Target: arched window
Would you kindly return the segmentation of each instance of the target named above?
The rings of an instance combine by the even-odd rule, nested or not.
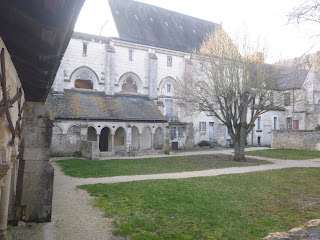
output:
[[[83,72],[81,72],[75,81],[75,88],[89,89],[93,89],[93,83],[90,79],[89,75],[87,73]]]
[[[128,77],[122,85],[122,92],[137,93],[137,86],[136,84],[131,77]]]
[[[76,88],[85,89],[94,89],[94,86],[99,82],[98,79],[98,78],[95,72],[89,68],[85,66],[84,66],[75,70],[71,75],[71,82],[74,83],[74,87]]]

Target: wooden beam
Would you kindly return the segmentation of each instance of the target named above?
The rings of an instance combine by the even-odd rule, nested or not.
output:
[[[13,44],[20,48],[22,47],[28,52],[34,54],[32,55],[54,56],[58,55],[58,51],[57,49],[47,45],[40,40],[40,35],[38,36],[34,36],[29,33],[23,31],[25,30],[20,26],[15,25],[11,25],[4,19],[0,17],[0,35],[5,36],[5,40],[6,38],[10,39],[10,44],[13,45]]]

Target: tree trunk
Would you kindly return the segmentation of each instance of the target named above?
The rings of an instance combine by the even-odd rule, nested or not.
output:
[[[233,160],[238,162],[242,162],[246,161],[245,157],[244,150],[246,140],[246,136],[245,131],[247,130],[243,127],[241,127],[240,131],[241,132],[236,135],[234,143],[234,155]]]

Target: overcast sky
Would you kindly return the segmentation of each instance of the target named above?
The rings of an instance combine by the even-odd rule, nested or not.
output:
[[[297,57],[306,52],[312,47],[317,39],[310,37],[320,32],[320,24],[304,24],[300,25],[292,24],[287,24],[287,15],[292,9],[300,4],[303,0],[225,0],[221,1],[211,0],[139,0],[139,1],[182,13],[217,23],[222,22],[224,30],[233,38],[244,31],[248,32],[253,39],[259,39],[263,42],[267,42],[269,50],[269,61],[274,61],[273,59],[283,58],[284,59]],[[75,29],[77,31],[99,35],[101,28],[108,18],[107,13],[108,0],[86,0],[78,19]],[[319,50],[319,43],[310,51],[315,52]],[[107,35],[108,29],[103,28],[102,35]]]

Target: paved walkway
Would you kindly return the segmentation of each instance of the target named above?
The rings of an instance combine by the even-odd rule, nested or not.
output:
[[[87,184],[127,182],[132,181],[163,179],[175,179],[197,177],[217,176],[219,175],[243,173],[297,167],[320,167],[320,159],[298,161],[290,160],[266,159],[273,162],[267,165],[244,167],[237,167],[188,172],[143,175],[123,176],[96,178],[75,178],[64,175],[58,166],[53,162],[55,169],[55,175],[53,201],[53,209],[52,222],[40,224],[33,224],[22,227],[16,227],[12,229],[10,239],[25,240],[30,239],[43,240],[69,240],[88,239],[92,240],[99,239],[109,240],[114,239],[122,239],[112,236],[113,227],[111,219],[102,217],[103,213],[97,208],[93,207],[93,197],[90,197],[87,192],[76,188],[76,186]],[[172,156],[199,155],[211,153],[220,154],[231,154],[233,149],[221,149],[223,150],[209,151],[187,152],[176,153]],[[255,148],[249,148],[246,151],[258,150]],[[158,156],[146,156],[146,158],[155,157],[160,157]],[[267,159],[260,157],[254,157],[252,158]],[[261,150],[265,148],[257,148]]]

